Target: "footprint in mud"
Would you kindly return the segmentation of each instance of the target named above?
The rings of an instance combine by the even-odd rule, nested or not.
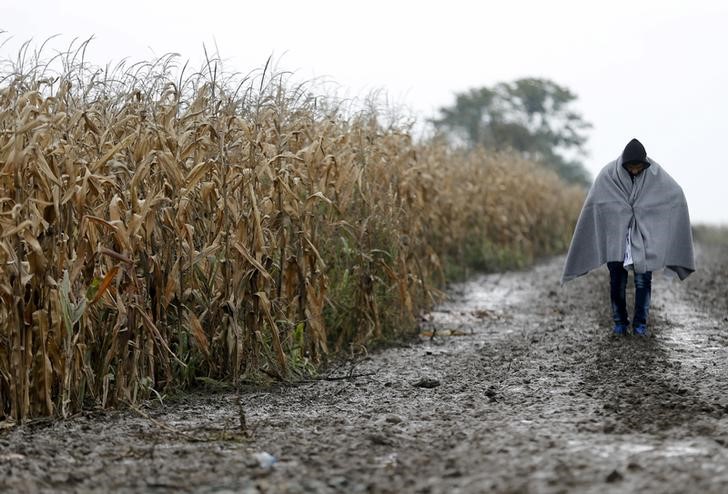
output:
[[[708,400],[698,389],[699,374],[690,368],[690,356],[680,356],[680,348],[675,348],[672,336],[674,323],[663,313],[662,306],[658,305],[652,313],[652,336],[647,338],[633,337],[615,337],[609,334],[601,335],[596,341],[592,356],[581,368],[584,377],[582,391],[599,400],[602,405],[601,413],[609,419],[604,425],[604,432],[617,434],[634,432],[678,435],[710,435],[714,428],[714,420],[723,417],[727,408],[719,402]],[[604,326],[608,326],[606,315],[602,314]],[[700,351],[692,347],[693,353]]]
[[[585,367],[584,390],[601,401],[603,414],[613,419],[605,428],[605,432],[624,433],[634,432],[657,433],[684,426],[690,429],[700,424],[699,417],[702,413],[717,411],[681,383],[680,366],[673,363],[659,342],[652,338],[641,340],[630,338],[605,338],[599,339],[592,361]],[[709,432],[701,429],[701,433]]]

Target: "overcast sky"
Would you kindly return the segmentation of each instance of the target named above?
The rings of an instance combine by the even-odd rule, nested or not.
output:
[[[684,187],[693,222],[728,224],[728,165],[723,147],[728,129],[728,65],[724,62],[728,41],[728,1],[613,0],[609,2],[513,0],[495,2],[455,0],[431,2],[370,0],[363,2],[301,0],[295,1],[129,0],[114,2],[75,0],[1,0],[0,27],[14,37],[0,49],[1,57],[14,56],[20,43],[32,37],[40,41],[56,33],[64,35],[53,45],[60,49],[74,37],[96,36],[87,53],[88,60],[101,65],[125,58],[139,60],[174,51],[197,64],[203,57],[202,45],[217,46],[229,69],[245,72],[262,67],[269,55],[278,61],[278,68],[294,71],[301,80],[322,76],[340,85],[342,93],[354,97],[382,87],[392,103],[405,105],[423,119],[434,115],[437,108],[452,103],[454,92],[524,77],[546,77],[571,89],[579,98],[575,106],[594,127],[589,135],[587,166],[594,176],[605,163],[616,158],[632,136],[642,140],[650,157],[658,162]]]

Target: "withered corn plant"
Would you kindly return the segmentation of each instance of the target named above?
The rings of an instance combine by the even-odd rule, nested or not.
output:
[[[438,288],[457,265],[492,269],[565,249],[583,192],[566,187],[551,173],[507,154],[457,152],[436,140],[416,144],[405,127],[383,125],[376,110],[350,111],[308,92],[307,85],[292,85],[284,75],[261,71],[245,78],[223,73],[213,60],[197,73],[186,76],[172,58],[100,71],[79,60],[79,50],[60,55],[60,70],[36,58],[5,63],[0,72],[0,419],[20,421],[33,416],[71,413],[86,406],[111,406],[148,397],[151,392],[192,385],[200,376],[233,381],[260,375],[287,380],[317,370],[331,352],[345,352],[415,330],[416,315],[439,298]]]

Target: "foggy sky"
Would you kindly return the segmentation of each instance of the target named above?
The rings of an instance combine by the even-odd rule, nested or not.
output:
[[[0,7],[0,28],[14,37],[0,49],[0,58],[15,56],[20,43],[32,37],[39,42],[56,32],[63,35],[52,45],[59,49],[66,47],[72,38],[95,36],[85,58],[99,66],[125,58],[135,61],[174,51],[196,63],[203,59],[202,43],[210,50],[217,46],[228,70],[246,72],[262,66],[271,54],[281,70],[292,70],[301,81],[320,76],[339,84],[342,94],[354,97],[382,87],[393,104],[405,105],[422,119],[433,116],[437,108],[453,103],[454,92],[524,77],[545,77],[566,86],[579,96],[575,106],[594,127],[589,134],[587,166],[592,175],[617,156],[633,136],[643,141],[649,155],[683,186],[693,222],[728,224],[728,168],[722,146],[728,109],[728,67],[721,53],[728,44],[728,1],[612,1],[605,5],[580,1],[525,1],[479,2],[452,0],[446,2],[382,1],[353,2],[317,1],[226,2],[213,0],[95,2],[84,0],[19,2],[4,0]]]

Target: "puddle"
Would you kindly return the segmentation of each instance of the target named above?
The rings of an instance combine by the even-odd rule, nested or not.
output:
[[[575,452],[590,453],[605,457],[613,457],[616,455],[626,457],[626,456],[639,454],[655,450],[655,445],[641,444],[625,442],[619,442],[619,439],[611,437],[608,444],[595,444],[594,439],[587,440],[581,439],[575,439],[569,440],[567,444],[571,450]]]
[[[623,439],[612,436],[606,436],[598,440],[592,439],[575,439],[568,441],[568,447],[574,452],[596,455],[605,458],[626,460],[635,455],[645,456],[646,452],[651,459],[656,456],[669,457],[711,455],[709,448],[696,446],[694,442],[689,441],[645,443],[633,442],[629,438]],[[605,441],[603,444],[597,441]]]

